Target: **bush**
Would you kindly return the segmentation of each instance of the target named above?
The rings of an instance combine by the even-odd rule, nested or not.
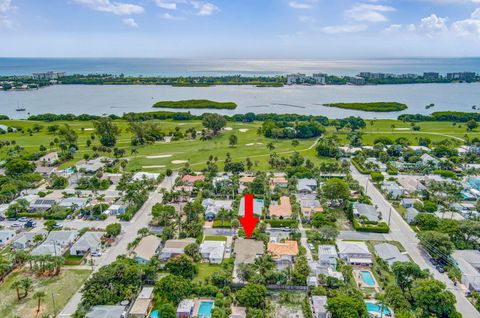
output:
[[[231,222],[227,220],[223,221],[221,220],[214,220],[213,223],[213,228],[230,228],[231,226]]]
[[[375,225],[371,224],[361,224],[355,219],[354,218],[353,225],[354,229],[359,232],[363,232],[382,233],[389,233],[390,230],[388,225],[384,222],[381,222]]]
[[[365,174],[370,174],[371,172],[371,171],[364,168],[363,165],[362,165],[358,162],[356,158],[353,158],[351,161],[355,167],[356,167],[358,171],[359,170],[360,173]]]

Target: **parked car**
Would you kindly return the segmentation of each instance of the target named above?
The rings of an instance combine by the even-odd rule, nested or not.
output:
[[[1,216],[0,217],[0,221],[4,221],[5,219],[5,217]]]
[[[27,222],[30,220],[26,217],[21,217],[17,220],[20,222]]]
[[[18,223],[14,223],[10,226],[13,228],[19,228],[23,227],[22,224]]]
[[[292,231],[290,227],[286,227],[281,230],[284,232],[291,232]]]
[[[310,250],[314,250],[314,245],[312,243],[308,243],[308,246]]]
[[[432,258],[430,258],[430,261],[432,265],[436,266],[438,264],[437,260],[436,260]]]
[[[96,252],[92,252],[91,255],[93,257],[99,257],[103,254],[99,251],[94,251]]]
[[[437,264],[436,268],[440,273],[444,273],[445,271],[445,270],[442,266],[438,265]]]

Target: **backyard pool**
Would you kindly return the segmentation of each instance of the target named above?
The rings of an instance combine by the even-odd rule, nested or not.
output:
[[[365,302],[367,309],[367,310],[369,313],[373,313],[379,315],[381,315],[382,310],[381,305],[371,302]],[[393,316],[392,315],[392,312],[385,306],[384,305],[383,311],[383,315],[389,317]]]
[[[199,306],[198,313],[198,317],[201,318],[210,318],[213,307],[214,302],[212,301],[201,301]]]
[[[372,287],[376,285],[375,281],[371,272],[366,270],[362,270],[361,272],[360,270],[360,276],[364,284],[365,284],[368,286],[372,286]]]
[[[159,312],[159,310],[153,310],[150,314],[150,318],[158,318],[160,317]]]

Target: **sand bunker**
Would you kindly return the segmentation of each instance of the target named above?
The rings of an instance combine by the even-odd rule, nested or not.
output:
[[[84,131],[92,131],[95,129],[93,128],[84,128]]]
[[[181,164],[186,163],[189,161],[185,160],[174,160],[170,162],[173,164]]]
[[[143,169],[147,169],[160,168],[165,168],[165,165],[151,165],[149,166],[142,166]]]
[[[248,131],[250,129],[245,129],[243,128],[238,130],[243,133],[244,133]]]
[[[246,144],[246,146],[261,145],[263,145],[263,143],[250,143]]]
[[[396,128],[393,130],[397,130],[406,131],[410,130],[410,128]]]
[[[231,127],[225,127],[224,130],[226,131],[230,131],[234,129]]]
[[[167,154],[163,155],[154,155],[146,156],[147,159],[154,159],[167,158],[173,156],[170,154]]]
[[[255,144],[253,143],[248,143],[250,144],[246,144],[246,146],[253,146]]]

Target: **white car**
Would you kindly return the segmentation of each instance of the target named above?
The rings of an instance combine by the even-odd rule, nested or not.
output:
[[[14,223],[10,226],[13,228],[19,228],[23,227],[23,225],[19,223]]]
[[[93,257],[99,257],[103,254],[99,251],[95,251],[97,252],[92,252],[91,255]]]
[[[314,250],[314,245],[312,243],[308,243],[308,245],[309,249]]]

